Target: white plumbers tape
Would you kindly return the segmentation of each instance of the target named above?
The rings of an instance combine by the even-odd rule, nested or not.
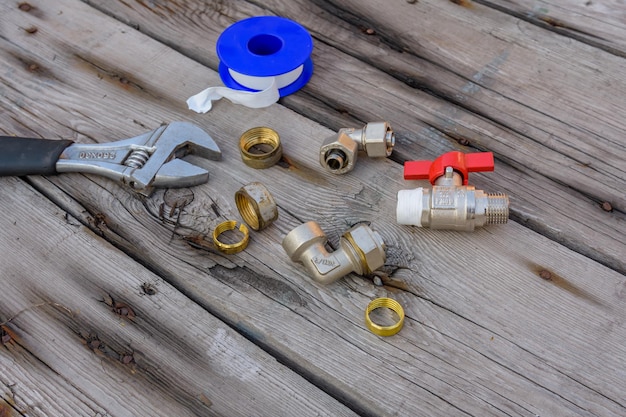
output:
[[[411,190],[402,190],[398,191],[397,200],[397,208],[396,212],[397,222],[404,225],[412,225],[422,227],[421,220],[423,205],[423,189],[422,187]]]
[[[280,97],[275,76],[264,80],[270,84],[264,89],[257,92],[253,92],[242,90],[237,90],[222,86],[210,87],[191,97],[187,101],[188,108],[198,113],[205,113],[212,109],[212,101],[218,100],[222,98],[227,98],[235,104],[241,104],[251,108],[261,108],[266,107],[278,101]]]
[[[248,88],[255,90],[266,90],[271,84],[272,79],[274,77],[276,86],[280,89],[290,85],[296,81],[299,78],[303,71],[303,67],[302,65],[294,70],[284,74],[272,77],[257,77],[238,73],[229,68],[229,72],[233,79],[240,84]]]

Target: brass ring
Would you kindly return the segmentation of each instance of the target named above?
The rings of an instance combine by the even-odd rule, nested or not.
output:
[[[373,333],[380,336],[391,336],[399,332],[403,325],[405,316],[402,306],[395,300],[388,298],[378,298],[373,300],[368,304],[365,315],[366,324],[369,330]],[[399,320],[394,324],[390,326],[382,326],[373,322],[370,317],[370,313],[374,310],[382,307],[389,308],[399,316]]]
[[[235,202],[240,214],[249,227],[256,231],[261,230],[269,226],[272,222],[278,218],[278,213],[277,206],[272,196],[265,186],[259,182],[253,182],[244,186],[235,193]]]
[[[267,127],[257,127],[248,130],[241,135],[239,145],[240,150],[243,162],[249,166],[258,169],[263,169],[271,167],[281,159],[282,155],[282,147],[278,133],[272,129]],[[251,148],[257,145],[268,145],[272,148],[267,152],[250,152]]]
[[[249,231],[245,224],[241,223],[240,222],[238,230],[243,234],[243,239],[239,242],[232,244],[221,243],[218,238],[223,232],[236,229],[238,222],[234,220],[229,220],[219,224],[213,231],[213,241],[216,247],[222,252],[226,254],[234,254],[240,252],[246,248],[249,242]]]

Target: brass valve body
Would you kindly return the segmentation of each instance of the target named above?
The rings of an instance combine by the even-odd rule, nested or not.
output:
[[[462,180],[460,175],[448,167],[444,176],[438,178],[432,188],[419,188],[412,190],[402,190],[398,192],[397,219],[398,223],[436,229],[442,229],[462,231],[472,231],[477,227],[481,227],[487,224],[503,224],[508,221],[509,211],[509,199],[505,194],[497,193],[489,194],[472,186],[462,184]]]
[[[327,237],[316,222],[310,221],[297,227],[287,234],[281,244],[292,261],[302,263],[314,280],[323,284],[329,284],[352,272],[362,275],[368,274],[384,265],[386,257],[386,247],[380,235],[364,224],[357,225],[346,231],[340,239],[340,248],[331,253],[326,249]]]
[[[340,129],[337,134],[326,139],[323,143],[320,149],[320,164],[330,172],[337,174],[345,174],[353,169],[357,159],[358,151],[365,151],[369,157],[386,157],[391,155],[395,142],[395,135],[388,122],[373,122],[365,125],[362,129],[348,128]]]

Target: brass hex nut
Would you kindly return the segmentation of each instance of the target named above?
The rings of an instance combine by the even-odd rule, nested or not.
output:
[[[235,197],[236,206],[245,222],[255,231],[261,230],[269,226],[272,222],[278,218],[277,206],[273,197],[264,185],[259,182],[253,182],[244,186],[236,192]]]
[[[365,151],[369,157],[387,157],[391,155],[395,142],[395,135],[388,122],[370,122],[365,126],[363,139]]]
[[[380,235],[365,224],[358,224],[344,233],[343,236],[360,258],[360,263],[362,267],[362,271],[355,271],[361,275],[366,275],[383,266],[386,260],[386,246]]]
[[[330,172],[337,174],[343,174],[352,170],[356,162],[359,147],[357,142],[355,141],[342,129],[337,134],[326,139],[323,143],[320,149],[320,164]]]

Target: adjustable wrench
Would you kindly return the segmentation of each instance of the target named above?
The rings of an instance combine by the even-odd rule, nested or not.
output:
[[[216,160],[221,159],[221,151],[210,135],[191,123],[183,122],[174,122],[161,126],[154,130],[132,138],[104,144],[81,144],[68,140],[35,139],[0,136],[0,176],[43,175],[50,175],[67,172],[77,172],[101,175],[126,184],[139,193],[149,196],[154,188],[176,188],[194,186],[208,181],[209,171],[177,158],[191,153],[207,159]]]

